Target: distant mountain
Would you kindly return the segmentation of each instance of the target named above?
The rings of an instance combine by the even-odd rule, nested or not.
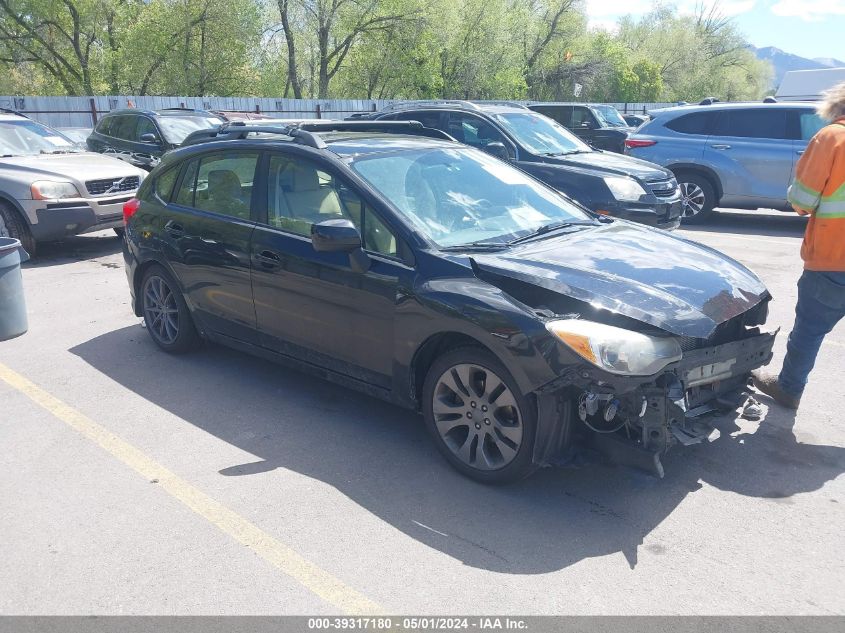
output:
[[[834,66],[842,63],[835,59],[815,60],[788,53],[776,47],[769,47],[757,48],[750,45],[750,49],[759,59],[771,62],[774,69],[774,76],[773,80],[775,86],[779,85],[782,80],[785,73],[789,71],[798,70],[806,70],[821,69]]]
[[[825,58],[821,57],[819,58],[813,58],[812,62],[814,61],[826,67],[837,68],[845,67],[845,61],[840,60],[833,58],[827,57]]]

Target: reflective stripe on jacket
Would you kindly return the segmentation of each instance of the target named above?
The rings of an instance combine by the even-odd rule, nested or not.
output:
[[[845,271],[845,116],[825,127],[812,138],[797,164],[795,177],[788,191],[788,200],[799,214],[810,216],[801,251],[806,269],[822,271]]]

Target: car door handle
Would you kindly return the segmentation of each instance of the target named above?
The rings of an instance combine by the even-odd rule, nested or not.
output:
[[[176,238],[185,236],[185,232],[183,226],[177,222],[171,220],[165,224],[164,228],[171,236]]]
[[[796,150],[796,154],[799,155],[799,156],[804,154],[805,150]]]
[[[727,144],[713,144],[711,147],[714,149],[720,150],[724,150],[731,149],[731,146]]]
[[[279,254],[269,250],[264,250],[257,254],[256,258],[264,268],[270,269],[279,267],[281,264],[281,258]]]

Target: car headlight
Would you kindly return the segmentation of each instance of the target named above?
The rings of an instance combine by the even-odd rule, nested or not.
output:
[[[584,320],[568,319],[546,322],[546,329],[587,361],[610,373],[637,376],[652,375],[671,363],[681,359],[682,351],[676,339],[669,337],[655,337],[617,327]]]
[[[32,198],[36,200],[52,200],[66,198],[76,198],[81,197],[79,192],[75,185],[69,182],[51,181],[36,181],[31,184],[31,188]]]
[[[626,177],[605,177],[603,179],[615,199],[622,201],[639,201],[642,196],[648,194],[645,190],[636,180]]]

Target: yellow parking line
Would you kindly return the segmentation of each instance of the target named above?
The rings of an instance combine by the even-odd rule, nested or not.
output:
[[[0,379],[24,395],[70,427],[149,480],[156,480],[161,488],[190,509],[239,542],[251,548],[255,553],[324,600],[347,614],[382,614],[382,608],[236,513],[164,467],[136,448],[34,384],[26,378],[0,363]]]

